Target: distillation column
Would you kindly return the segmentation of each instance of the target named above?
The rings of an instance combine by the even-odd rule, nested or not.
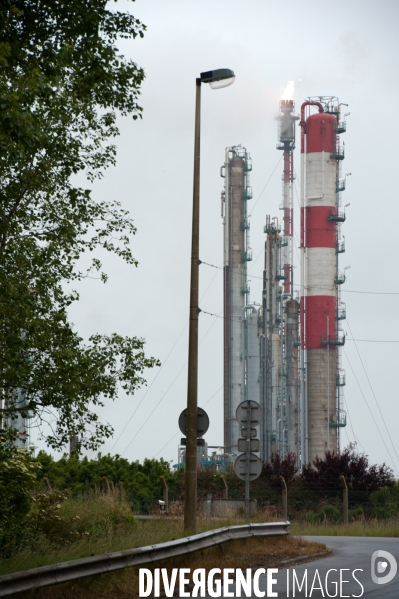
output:
[[[237,452],[237,442],[241,432],[239,424],[235,418],[237,406],[244,400],[245,391],[244,387],[245,379],[245,337],[244,322],[249,288],[247,283],[246,264],[251,257],[248,232],[249,226],[247,216],[246,201],[252,197],[249,185],[248,172],[251,168],[251,163],[249,155],[241,146],[226,148],[225,163],[221,170],[221,174],[225,179],[225,188],[222,194],[222,214],[224,229],[224,444],[226,456],[229,462]]]
[[[284,276],[284,294],[292,297],[293,292],[293,195],[294,168],[293,167],[293,151],[295,147],[295,121],[300,118],[294,113],[294,102],[291,100],[281,100],[280,105],[280,113],[275,117],[279,124],[277,149],[283,150],[284,165],[283,176],[283,202],[281,207],[284,211],[283,224],[282,260]]]
[[[260,316],[258,310],[252,305],[251,310],[247,310],[246,315],[247,339],[247,346],[245,354],[246,355],[247,369],[246,383],[247,387],[246,394],[246,399],[257,402],[257,403],[261,404],[260,395],[261,390],[260,383],[260,347],[259,338],[261,333],[260,322]]]
[[[297,454],[297,460],[299,463],[299,390],[298,367],[299,311],[299,303],[295,300],[288,300],[285,305],[285,365],[286,375],[286,413],[287,435],[287,451]]]
[[[305,258],[303,285],[301,292],[301,351],[304,357],[302,374],[306,371],[306,381],[301,399],[304,406],[302,414],[304,419],[302,463],[310,462],[317,456],[323,457],[326,450],[335,450],[337,445],[337,428],[329,426],[336,414],[336,174],[337,170],[336,149],[336,119],[334,115],[324,111],[321,103],[308,101],[302,105],[301,124],[306,141],[306,153],[302,153],[305,169],[302,169],[301,185],[303,185],[301,224],[301,244]],[[318,105],[320,112],[304,119],[304,110],[306,105]],[[300,150],[304,151],[304,143]]]
[[[261,435],[261,458],[269,462],[272,453],[279,451],[279,443],[283,429],[281,392],[282,358],[281,327],[281,289],[279,283],[281,275],[281,238],[278,225],[267,216],[264,230],[267,235],[265,246],[265,258],[263,278],[263,292],[262,325],[263,331],[261,348],[262,364],[262,395],[263,419]]]
[[[15,413],[13,418],[6,418],[5,421],[8,426],[16,431],[16,437],[14,445],[19,449],[30,449],[30,420],[32,417],[32,413],[27,410],[27,404],[25,392],[22,388],[17,389],[12,398],[6,405],[7,408],[15,407],[18,411]]]

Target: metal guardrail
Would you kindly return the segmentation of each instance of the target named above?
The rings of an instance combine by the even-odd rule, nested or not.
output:
[[[69,561],[5,575],[0,577],[0,597],[11,595],[19,592],[26,591],[41,587],[70,581],[86,577],[182,555],[229,541],[254,537],[280,536],[289,534],[289,522],[276,522],[226,527],[163,543]]]

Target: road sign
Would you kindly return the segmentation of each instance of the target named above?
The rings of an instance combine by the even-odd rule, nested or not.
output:
[[[250,451],[253,452],[259,452],[260,450],[260,443],[259,439],[255,438],[251,439],[250,440]],[[238,439],[238,451],[241,452],[246,452],[246,447],[247,439],[243,438],[239,438],[241,439]]]
[[[245,427],[244,426],[241,430],[241,435],[245,440],[247,437],[247,428]],[[255,428],[251,428],[250,431],[250,436],[251,438],[255,438],[257,435],[257,431]]]
[[[204,447],[205,445],[205,439],[203,439],[197,438],[197,447]],[[181,438],[181,443],[179,443],[183,446],[186,446],[187,444],[187,439],[185,438]]]
[[[262,409],[260,405],[256,402],[251,400],[250,402],[251,414],[251,425],[254,426],[258,425],[262,419]],[[247,407],[248,401],[243,401],[245,402],[240,403],[236,411],[236,419],[243,425],[247,425]]]
[[[202,409],[198,407],[197,410],[197,438],[203,436],[207,431],[209,427],[209,418],[206,412]],[[179,416],[178,424],[181,431],[185,436],[187,434],[186,430],[187,422],[187,407]]]
[[[257,479],[260,475],[262,471],[262,461],[253,453],[249,453],[249,477],[250,481]],[[241,479],[245,481],[246,467],[246,454],[240,454],[236,459],[234,463],[234,470],[237,476]]]

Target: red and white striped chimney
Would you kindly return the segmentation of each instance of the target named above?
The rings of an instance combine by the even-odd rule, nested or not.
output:
[[[307,101],[302,107],[302,141],[306,136],[306,148],[303,142],[301,148],[305,169],[302,169],[303,187],[301,215],[301,244],[304,262],[301,295],[301,338],[302,374],[306,371],[306,384],[302,384],[303,454],[303,463],[310,462],[317,456],[323,457],[326,450],[336,448],[336,429],[330,427],[329,423],[336,411],[335,401],[336,371],[336,348],[334,344],[336,333],[336,222],[333,218],[336,214],[336,130],[337,122],[334,114],[324,113],[321,104]],[[310,104],[318,104],[320,112],[304,119],[304,107]]]

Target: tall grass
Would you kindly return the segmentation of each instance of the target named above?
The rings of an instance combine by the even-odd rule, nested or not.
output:
[[[59,504],[55,502],[44,517],[40,517],[36,535],[32,537],[28,545],[12,558],[0,560],[0,574],[4,574],[84,557],[160,543],[185,536],[183,520],[180,518],[182,509],[179,505],[172,506],[168,517],[160,517],[160,513],[154,514],[159,518],[151,520],[142,520],[135,518],[130,505],[120,490],[115,489],[106,494],[93,491],[81,497],[66,499]],[[243,524],[246,520],[232,511],[222,519],[210,519],[199,515],[197,530],[200,532],[225,526]],[[277,520],[271,512],[263,511],[250,521],[255,522],[264,522]],[[251,550],[257,547],[256,542]],[[39,517],[41,510],[35,516]]]
[[[330,523],[327,519],[321,523],[292,523],[291,528],[292,533],[298,535],[307,535],[346,536],[359,536],[382,537],[399,537],[399,518],[392,518],[384,520],[373,519],[369,520],[364,518],[351,522],[347,525],[340,523]]]
[[[107,494],[92,492],[82,497],[69,498],[56,505],[56,512],[49,510],[48,519],[42,518],[37,534],[25,548],[12,558],[0,561],[0,574],[29,569],[88,556],[164,542],[185,536],[181,515],[182,511],[179,505],[172,506],[169,516],[150,520],[140,520],[135,517],[122,491],[114,489]],[[321,523],[293,523],[291,527],[292,537],[252,539],[245,541],[235,541],[153,565],[150,567],[186,567],[193,568],[229,567],[233,568],[260,567],[278,563],[282,560],[314,554],[324,550],[324,546],[316,543],[308,544],[297,535],[399,536],[399,519],[384,520],[366,520],[364,517],[347,525],[329,522],[327,518]],[[43,599],[115,599],[136,598],[138,586],[138,568],[130,568],[125,570],[64,585],[41,589],[29,596]],[[198,517],[198,532],[230,525],[242,524],[246,521],[231,511],[222,519],[210,519],[202,516]],[[281,520],[273,510],[262,510],[250,521],[261,522]]]

